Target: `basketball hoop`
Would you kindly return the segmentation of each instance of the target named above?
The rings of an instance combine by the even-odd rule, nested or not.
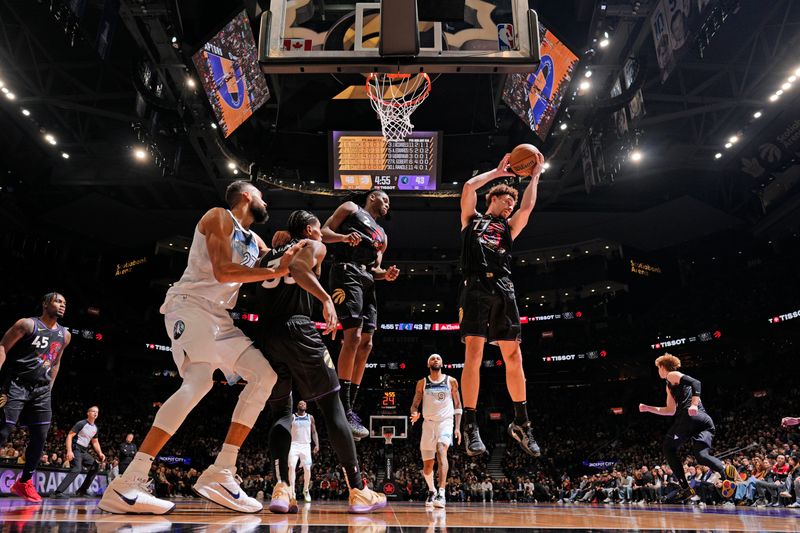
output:
[[[412,132],[414,127],[410,119],[411,114],[426,100],[431,90],[431,79],[425,72],[416,74],[398,73],[388,74],[372,72],[367,78],[366,89],[372,106],[381,120],[383,137],[388,141],[395,141],[407,138]]]
[[[383,437],[385,440],[385,445],[390,445],[392,441],[394,434],[391,432],[385,432],[384,434],[383,432]]]

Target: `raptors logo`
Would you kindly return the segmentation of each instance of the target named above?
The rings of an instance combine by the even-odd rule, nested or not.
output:
[[[338,304],[342,304],[346,298],[346,294],[343,288],[338,288],[333,291],[332,296],[334,303]]]
[[[49,346],[48,351],[41,354],[42,364],[45,368],[49,368],[58,357],[60,353],[62,347],[62,343],[58,342],[52,342]]]

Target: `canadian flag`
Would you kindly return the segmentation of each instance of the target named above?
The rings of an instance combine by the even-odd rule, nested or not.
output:
[[[312,51],[312,42],[310,39],[296,38],[285,38],[283,41],[283,51]]]

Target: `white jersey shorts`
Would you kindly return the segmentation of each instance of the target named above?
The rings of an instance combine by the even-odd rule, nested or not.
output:
[[[452,418],[438,421],[424,419],[422,429],[422,437],[420,443],[420,448],[423,460],[429,460],[434,458],[436,453],[437,444],[441,443],[451,447],[453,439],[454,423]]]
[[[243,333],[234,323],[227,310],[223,307],[197,296],[176,294],[170,295],[162,306],[161,311],[164,315],[166,330],[171,340],[173,359],[181,375],[183,365],[187,359],[193,363],[208,363],[215,368],[219,368],[225,374],[229,381],[235,381],[235,364],[240,355],[253,344],[252,340]]]
[[[292,443],[288,455],[288,463],[290,467],[297,465],[298,460],[300,460],[302,465],[308,467],[312,466],[311,449],[310,444]]]

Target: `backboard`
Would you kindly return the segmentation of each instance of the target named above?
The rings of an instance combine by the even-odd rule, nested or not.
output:
[[[402,58],[381,56],[381,2],[346,2],[327,3],[323,0],[271,0],[270,9],[262,14],[259,31],[259,62],[264,73],[366,73],[370,72],[403,73],[528,73],[536,69],[539,62],[539,42],[538,21],[535,11],[528,9],[528,0],[466,0],[463,20],[446,22],[417,21],[420,48],[417,55]]]
[[[379,439],[384,438],[384,433],[390,430],[393,432],[393,439],[406,439],[408,436],[408,417],[397,415],[371,415],[369,423],[370,438]]]

